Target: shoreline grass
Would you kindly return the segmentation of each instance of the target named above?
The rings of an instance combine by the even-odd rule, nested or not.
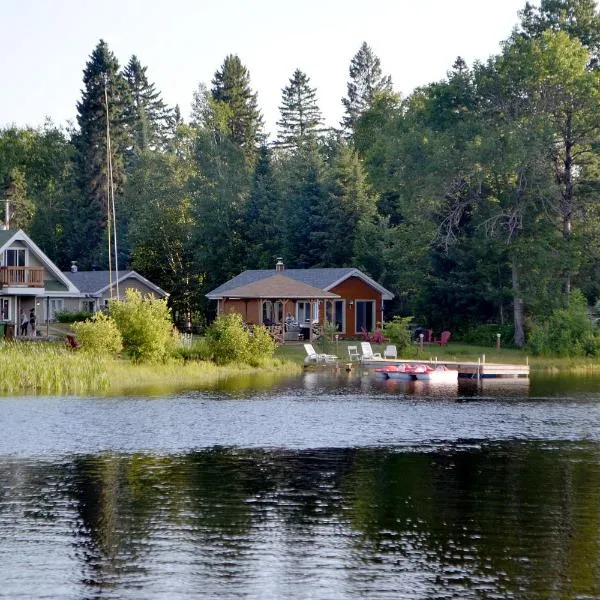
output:
[[[276,358],[265,362],[257,367],[241,364],[218,366],[211,362],[174,360],[165,363],[137,364],[125,359],[101,357],[82,351],[68,351],[62,344],[35,342],[5,342],[0,345],[0,394],[61,395],[112,395],[152,386],[164,389],[211,385],[235,377],[268,373],[283,377],[301,373],[301,367],[293,362]]]

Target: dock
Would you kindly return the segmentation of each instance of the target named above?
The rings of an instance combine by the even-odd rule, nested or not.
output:
[[[392,365],[400,365],[404,364],[419,365],[429,365],[433,367],[440,365],[445,365],[448,369],[457,370],[459,378],[478,379],[515,378],[528,378],[530,369],[528,364],[522,365],[502,363],[489,363],[485,361],[485,356],[476,362],[464,361],[432,360],[410,359],[382,359],[378,358],[368,359],[361,359],[360,366],[367,368],[374,368]]]

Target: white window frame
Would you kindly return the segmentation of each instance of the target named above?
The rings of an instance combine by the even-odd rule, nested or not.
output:
[[[335,306],[337,302],[341,303],[342,307],[342,325],[340,333],[346,333],[346,301],[343,299],[334,299],[332,300],[326,300],[324,303],[324,320],[327,321],[327,305],[331,303],[332,309],[332,315],[333,319],[332,322],[335,323]]]
[[[49,298],[47,306],[48,308],[47,320],[51,321],[55,321],[56,312],[64,312],[64,298]]]

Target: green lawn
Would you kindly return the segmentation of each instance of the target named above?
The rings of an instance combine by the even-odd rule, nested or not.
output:
[[[417,345],[413,345],[409,352],[404,353],[400,358],[409,358],[468,361],[475,362],[484,355],[486,362],[517,364],[529,363],[532,371],[560,371],[585,372],[600,371],[600,360],[592,357],[582,358],[554,358],[529,356],[527,351],[511,348],[503,348],[499,350],[494,346],[475,346],[451,341],[447,346],[441,347],[433,344],[425,345],[422,353]],[[360,353],[360,341],[353,341],[325,342],[321,341],[312,344],[318,352],[324,352],[337,355],[339,359],[344,361],[348,359],[347,345],[359,346]],[[303,363],[306,354],[302,343],[289,342],[278,347],[274,357],[290,360],[294,362]],[[373,351],[382,353],[385,348],[385,344],[372,344]]]

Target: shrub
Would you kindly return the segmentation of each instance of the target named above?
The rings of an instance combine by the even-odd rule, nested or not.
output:
[[[409,325],[412,320],[412,317],[404,317],[396,316],[389,322],[384,323],[383,328],[383,332],[385,336],[391,343],[395,344],[399,355],[406,352],[404,351],[411,347],[411,333],[409,329]]]
[[[73,323],[88,320],[93,316],[91,312],[85,311],[62,311],[60,312],[55,312],[55,320],[61,323]]]
[[[123,342],[121,334],[114,320],[103,313],[97,313],[92,318],[82,322],[74,323],[72,327],[83,349],[98,354],[106,354],[117,353],[121,351],[123,347]]]
[[[276,348],[276,342],[265,327],[260,325],[253,328],[253,334],[249,336],[248,345],[248,360],[249,364],[256,366],[264,360],[268,358],[272,358]]]
[[[235,362],[244,363],[256,366],[273,356],[276,345],[275,341],[265,327],[261,325],[255,325],[251,334],[238,313],[219,316],[208,328],[206,334],[206,340],[213,360],[218,364],[225,364]]]
[[[126,301],[114,300],[109,303],[110,316],[114,319],[122,336],[125,352],[135,361],[163,361],[169,357],[179,345],[179,340],[172,323],[170,311],[165,300],[155,298],[151,295],[143,296],[138,290],[126,289]]]
[[[214,361],[218,364],[224,364],[232,362],[247,362],[249,358],[249,332],[243,322],[241,315],[233,313],[217,317],[213,323],[208,327],[206,334],[206,339]]]
[[[600,341],[594,334],[594,327],[589,317],[586,300],[580,291],[574,290],[569,299],[569,305],[565,308],[555,309],[544,323],[534,324],[528,342],[528,346],[535,355],[554,355],[563,357],[586,356],[596,356],[600,345]]]

